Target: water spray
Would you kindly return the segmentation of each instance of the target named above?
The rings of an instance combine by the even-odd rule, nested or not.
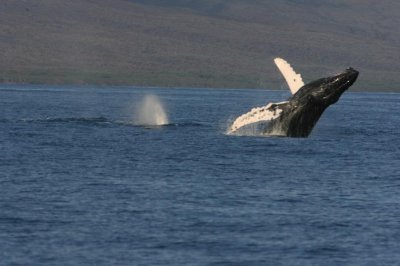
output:
[[[169,124],[168,118],[164,108],[159,98],[155,95],[146,95],[142,100],[139,105],[136,112],[135,120],[135,124],[143,126],[161,126]]]

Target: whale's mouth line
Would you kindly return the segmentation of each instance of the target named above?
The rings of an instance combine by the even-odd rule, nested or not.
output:
[[[329,100],[329,98],[333,95],[338,92],[342,93],[350,87],[354,81],[350,78],[349,78],[344,82],[343,82],[340,86],[336,88],[331,92],[326,95],[327,96],[322,97],[323,100]]]

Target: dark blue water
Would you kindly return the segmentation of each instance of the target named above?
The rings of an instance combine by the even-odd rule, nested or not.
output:
[[[287,91],[102,88],[49,87],[39,86],[3,86],[0,90],[0,265],[398,265],[400,261],[400,94],[366,93],[345,93],[339,102],[326,111],[308,139],[227,136],[223,134],[229,120],[257,105],[286,99],[289,95]],[[169,126],[149,129],[132,125],[135,106],[146,93],[157,94],[165,105],[171,121]]]

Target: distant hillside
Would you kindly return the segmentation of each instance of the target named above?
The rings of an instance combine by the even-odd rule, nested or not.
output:
[[[400,91],[400,1],[394,0],[281,0],[273,1],[251,0],[95,0],[41,0],[29,1],[1,0],[0,5],[0,82],[69,84],[105,84],[151,86],[225,87],[262,88],[281,88],[285,84],[273,64],[273,58],[279,56],[285,58],[300,72],[307,81],[337,72],[351,66],[362,71],[354,90]]]

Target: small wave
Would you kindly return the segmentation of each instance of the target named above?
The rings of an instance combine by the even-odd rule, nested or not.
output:
[[[199,127],[206,126],[208,125],[204,123],[194,122],[184,122],[170,123],[162,125],[152,125],[140,124],[130,121],[124,121],[118,120],[114,123],[125,126],[130,126],[146,128],[151,129],[164,128],[168,128],[187,127]]]
[[[179,123],[174,123],[170,124],[170,126],[181,127],[199,127],[208,126],[210,125],[206,123],[194,122],[177,122]]]
[[[113,125],[125,126],[130,127],[139,127],[148,129],[171,128],[194,127],[198,127],[209,126],[210,124],[205,123],[188,121],[182,122],[170,123],[162,125],[153,125],[139,124],[133,121],[121,120],[110,120],[105,117],[101,116],[99,117],[51,117],[36,119],[22,119],[16,120],[17,122],[30,123],[72,123],[102,125],[108,124]],[[9,120],[4,120],[6,122]],[[0,120],[1,123],[3,120]]]
[[[107,118],[103,117],[77,117],[57,118],[53,118],[47,117],[49,118],[39,119],[22,119],[18,121],[25,122],[30,122],[49,123],[110,123],[110,122]]]

